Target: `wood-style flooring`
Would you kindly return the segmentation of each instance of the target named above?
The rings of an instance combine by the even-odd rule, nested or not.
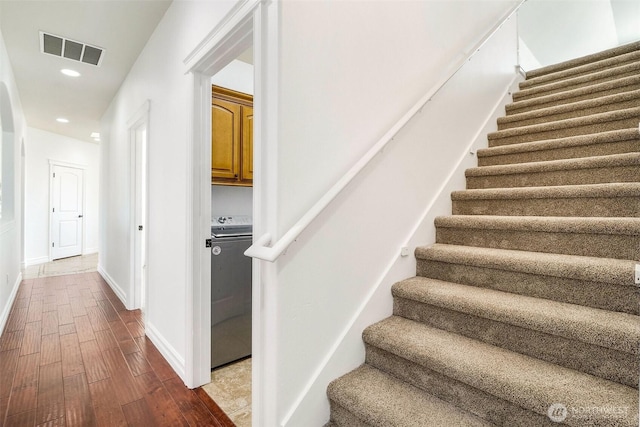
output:
[[[23,280],[21,284],[4,331],[0,337],[0,426],[203,426],[230,427],[234,424],[202,389],[189,390],[144,333],[144,323],[139,310],[128,311],[97,272]]]

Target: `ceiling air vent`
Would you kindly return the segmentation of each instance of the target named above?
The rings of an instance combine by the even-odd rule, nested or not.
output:
[[[40,31],[40,38],[41,51],[45,53],[97,66],[100,66],[103,57],[104,49],[50,34]]]

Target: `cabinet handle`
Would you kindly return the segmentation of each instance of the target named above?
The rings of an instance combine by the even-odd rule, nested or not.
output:
[[[238,178],[238,174],[235,174],[234,177],[237,178]]]

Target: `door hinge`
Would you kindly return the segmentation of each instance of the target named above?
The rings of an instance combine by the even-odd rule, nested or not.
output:
[[[53,241],[52,243],[52,247],[55,247],[55,243]]]
[[[54,209],[53,207],[52,212],[55,212],[55,208]]]
[[[205,242],[205,247],[207,248],[211,248],[212,246],[212,239],[206,239]]]
[[[54,179],[56,175],[54,171],[53,176]]]

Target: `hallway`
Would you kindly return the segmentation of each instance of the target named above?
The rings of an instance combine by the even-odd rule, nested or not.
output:
[[[128,311],[96,271],[88,271],[93,260],[77,257],[42,265],[24,272],[27,278],[22,281],[5,329],[0,340],[0,424],[7,426],[164,426],[168,425],[229,427],[234,425],[202,389],[189,390],[154,346],[144,335],[144,324],[140,310]],[[68,269],[73,262],[78,273],[61,275],[65,262]]]

